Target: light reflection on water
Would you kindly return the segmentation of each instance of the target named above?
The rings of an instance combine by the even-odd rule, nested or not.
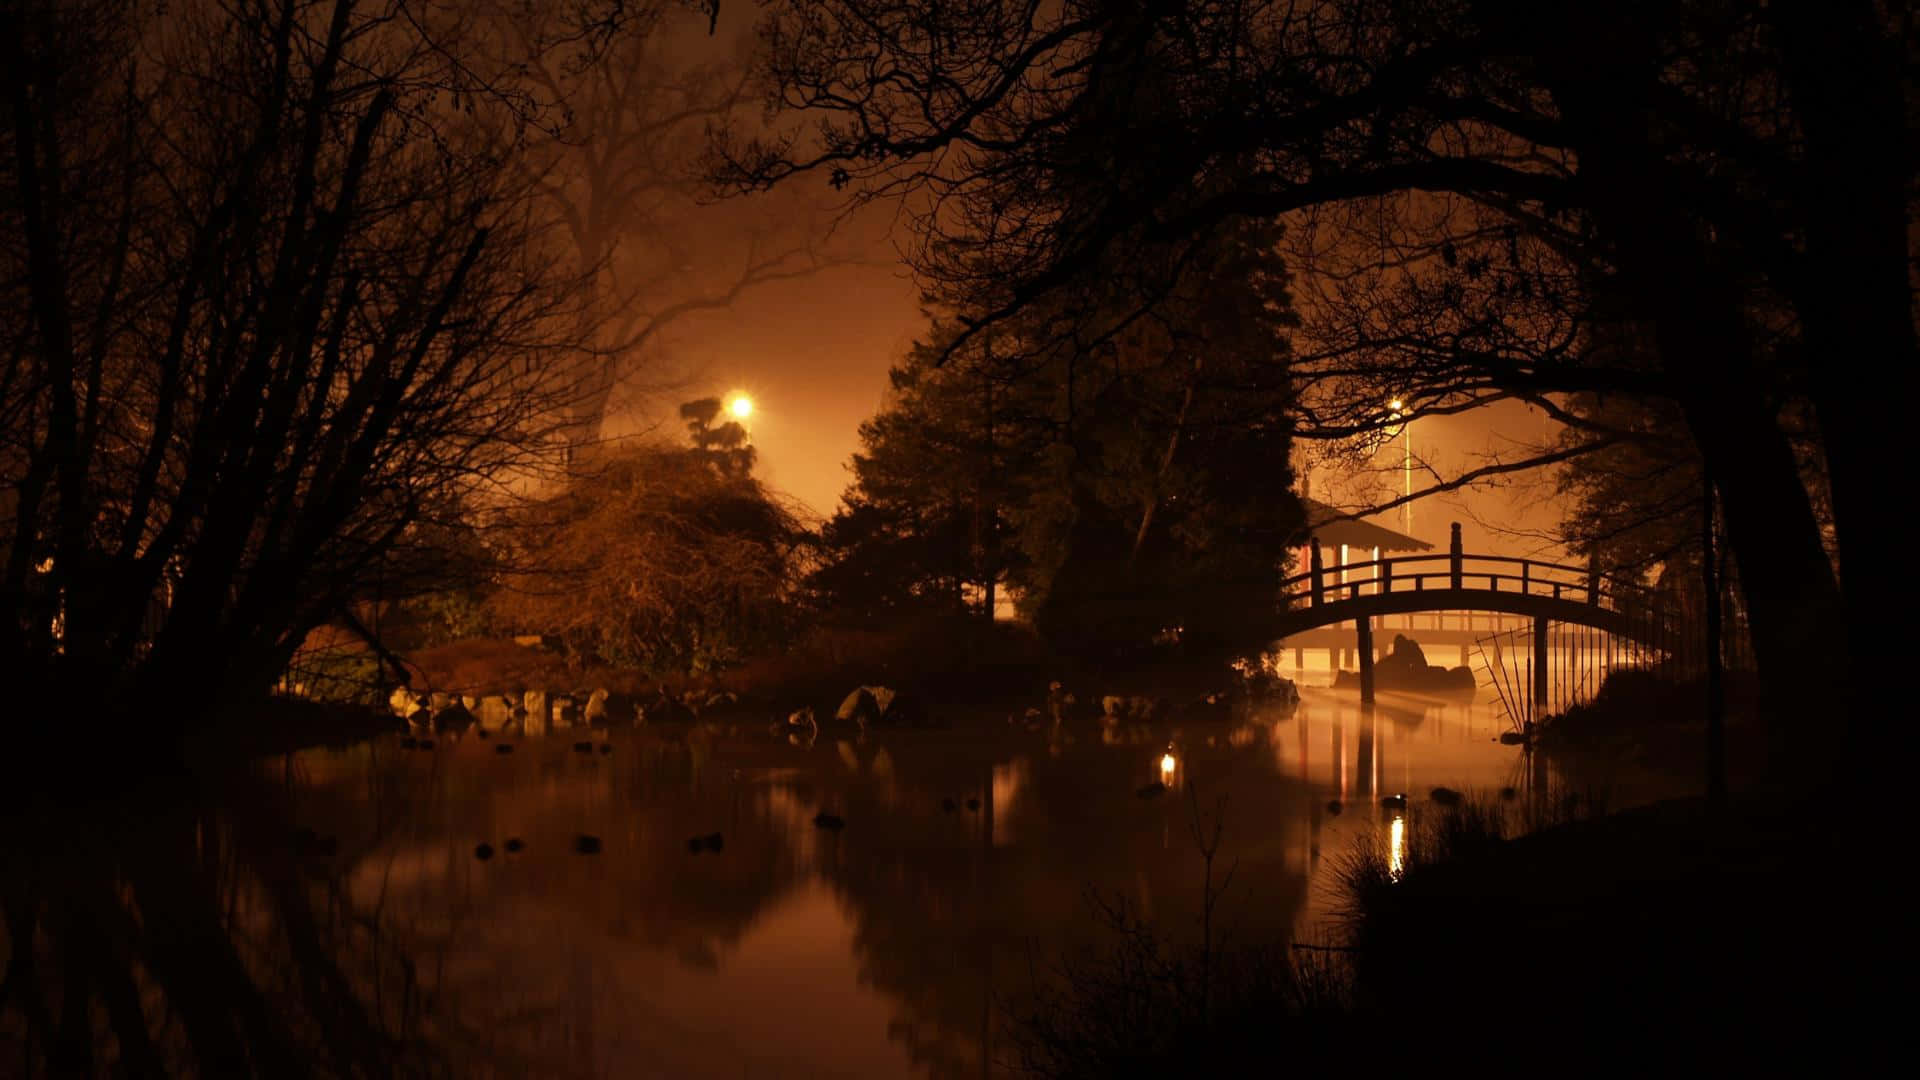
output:
[[[1396,812],[1391,817],[1388,862],[1389,877],[1394,881],[1399,881],[1404,874],[1406,863],[1406,823],[1405,814]]]
[[[1485,792],[1520,782],[1521,752],[1496,741],[1505,724],[1487,707],[1388,697],[1370,714],[1349,697],[1314,690],[1293,714],[1157,726],[1104,739],[1097,727],[1057,734],[1013,732],[987,718],[943,732],[891,732],[797,748],[767,736],[765,722],[676,733],[615,730],[611,756],[573,754],[567,732],[521,741],[516,754],[497,755],[494,740],[445,740],[434,753],[400,751],[394,740],[298,756],[300,814],[352,847],[370,847],[346,883],[348,895],[414,948],[464,1070],[476,1074],[555,1070],[580,1075],[803,1076],[980,1075],[983,1046],[994,1052],[994,1001],[1019,994],[1034,958],[1112,940],[1086,917],[1088,889],[1119,899],[1176,937],[1194,933],[1202,870],[1189,825],[1193,807],[1227,799],[1221,856],[1240,865],[1224,910],[1242,941],[1309,933],[1330,905],[1328,859],[1350,844],[1389,841],[1397,875],[1407,819],[1380,806],[1382,796],[1403,792],[1417,805],[1434,785]],[[476,860],[474,846],[521,838],[525,851]],[[691,852],[688,840],[720,832],[723,850]],[[600,855],[573,854],[580,833],[601,838]],[[816,827],[822,812],[845,820],[840,830]]]

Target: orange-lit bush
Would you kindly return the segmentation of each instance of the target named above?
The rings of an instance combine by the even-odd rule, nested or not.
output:
[[[794,581],[806,534],[792,512],[735,462],[703,448],[684,449],[654,445],[622,450],[583,467],[565,490],[536,509],[515,561],[528,569],[512,577],[489,603],[495,621],[513,632],[555,635],[575,654],[664,674],[721,669],[782,638],[792,626]]]

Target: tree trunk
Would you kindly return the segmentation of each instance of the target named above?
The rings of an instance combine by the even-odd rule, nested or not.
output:
[[[1886,598],[1885,573],[1903,562],[1898,544],[1905,532],[1903,500],[1889,497],[1887,470],[1902,462],[1899,398],[1916,354],[1908,247],[1907,189],[1911,158],[1899,151],[1908,144],[1899,44],[1870,4],[1853,0],[1787,0],[1777,6],[1789,93],[1805,139],[1807,265],[1796,298],[1826,461],[1849,632],[1848,649],[1862,675],[1890,670],[1892,637],[1879,627]],[[1880,679],[1862,678],[1848,683],[1850,726],[1877,743],[1895,710]]]
[[[1755,394],[1730,386],[1719,399],[1693,400],[1684,405],[1688,420],[1720,496],[1727,544],[1741,571],[1739,577],[1747,603],[1756,662],[1774,727],[1790,742],[1805,749],[1814,737],[1840,734],[1811,730],[1826,715],[1833,682],[1849,679],[1842,602],[1794,456],[1783,433]]]

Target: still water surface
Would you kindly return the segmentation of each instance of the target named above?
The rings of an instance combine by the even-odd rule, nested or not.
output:
[[[899,730],[791,747],[753,723],[596,732],[612,753],[577,753],[584,729],[523,740],[442,739],[435,751],[405,751],[393,735],[342,751],[317,749],[272,762],[302,820],[341,840],[340,900],[408,954],[430,1009],[422,1033],[475,1072],[550,1072],[586,1076],[982,1076],[995,1055],[1000,1012],[1055,957],[1111,938],[1088,912],[1091,893],[1118,901],[1178,939],[1195,936],[1202,867],[1192,828],[1195,813],[1224,815],[1220,865],[1237,864],[1220,918],[1233,941],[1314,935],[1332,900],[1328,868],[1346,846],[1388,843],[1391,817],[1379,797],[1406,791],[1417,806],[1436,785],[1483,792],[1527,784],[1521,750],[1501,745],[1499,705],[1389,698],[1369,718],[1350,696],[1311,689],[1297,710],[1226,721],[1028,733],[986,714],[948,730]],[[598,853],[577,853],[580,833],[601,839]],[[836,830],[815,824],[824,812],[846,823]]]
[[[422,1033],[474,1072],[711,1077],[991,1076],[1003,1006],[1061,953],[1111,941],[1111,932],[1089,916],[1090,893],[1124,903],[1174,937],[1194,937],[1202,867],[1192,826],[1195,811],[1223,815],[1222,865],[1238,864],[1221,916],[1228,938],[1255,942],[1314,935],[1330,904],[1329,867],[1352,844],[1389,842],[1391,817],[1379,797],[1405,791],[1417,808],[1434,786],[1487,792],[1527,783],[1521,751],[1496,741],[1506,724],[1496,705],[1387,697],[1370,718],[1350,696],[1312,689],[1297,710],[1229,720],[1055,733],[1012,730],[1000,713],[942,731],[890,731],[793,747],[753,723],[595,733],[612,752],[576,753],[582,730],[517,740],[513,754],[498,753],[499,738],[442,739],[432,752],[402,750],[393,735],[343,751],[313,750],[267,764],[288,787],[298,819],[340,838],[340,900],[408,954],[432,1016]],[[601,839],[597,854],[575,851],[581,833]],[[815,824],[823,812],[845,821],[839,830]]]

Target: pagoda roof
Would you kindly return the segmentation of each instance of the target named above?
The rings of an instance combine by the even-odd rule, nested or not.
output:
[[[1343,511],[1309,498],[1302,498],[1301,503],[1306,512],[1306,531],[1310,537],[1316,537],[1322,546],[1335,547],[1345,544],[1351,549],[1370,550],[1377,547],[1382,553],[1433,550],[1433,545],[1406,534],[1375,524],[1350,517]]]

